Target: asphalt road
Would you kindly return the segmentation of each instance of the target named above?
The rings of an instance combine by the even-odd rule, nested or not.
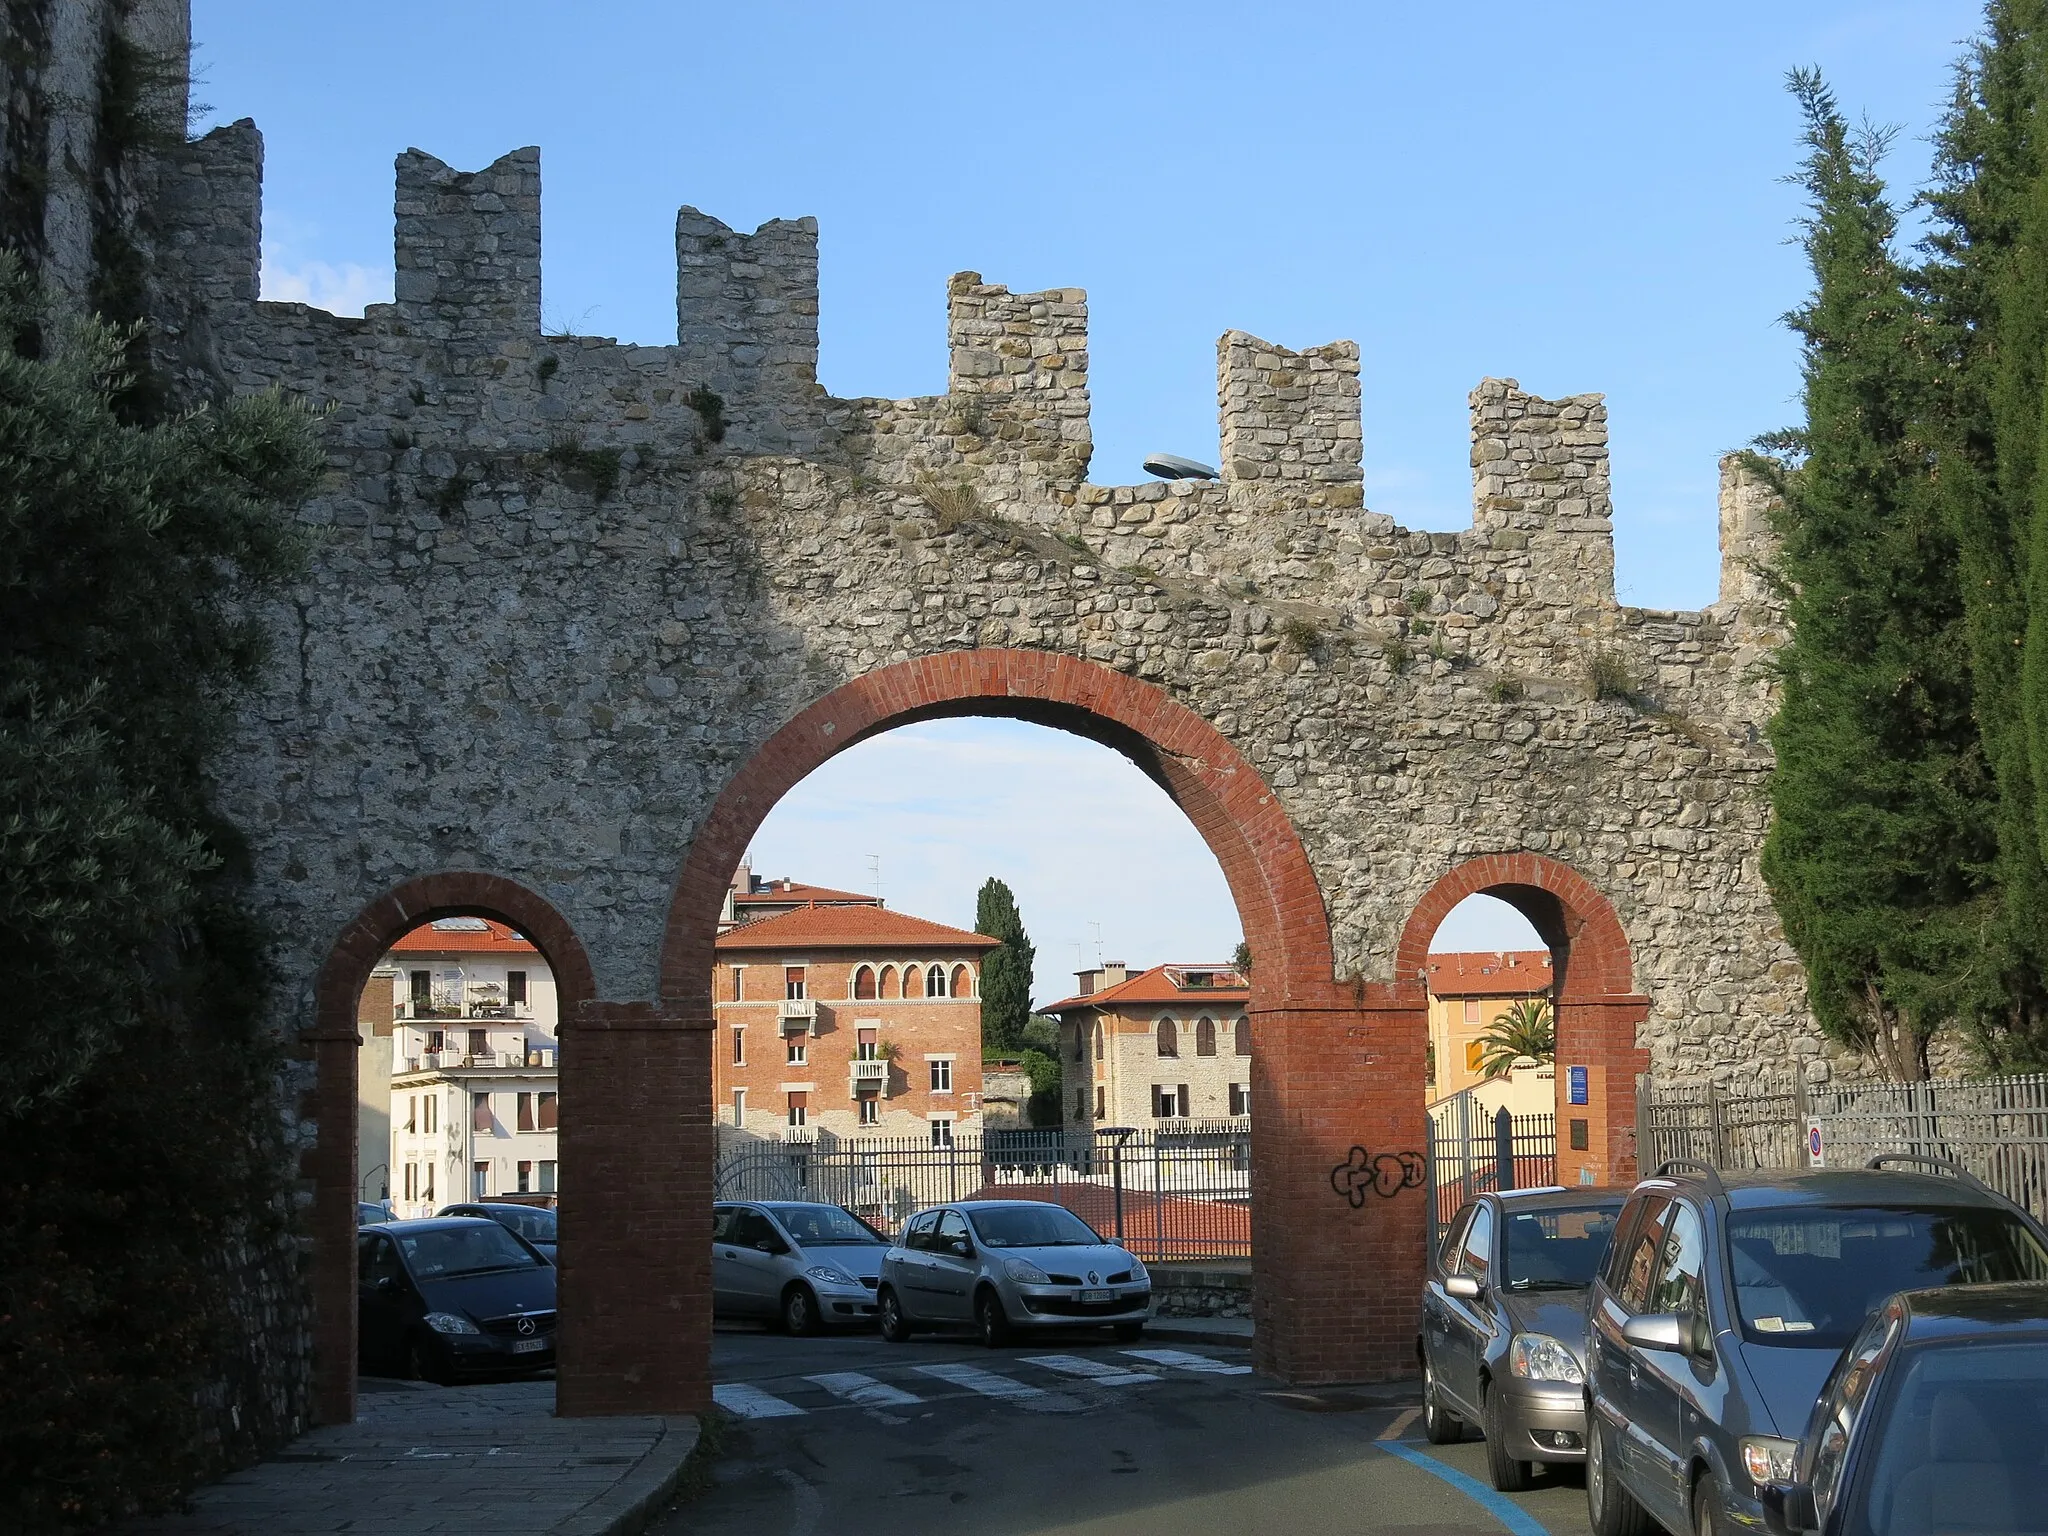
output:
[[[1581,1476],[1548,1474],[1527,1495],[1499,1496],[1486,1483],[1481,1442],[1433,1448],[1422,1441],[1412,1389],[1291,1390],[1251,1373],[1247,1351],[1150,1339],[1125,1347],[1083,1331],[988,1352],[963,1336],[888,1345],[871,1334],[807,1340],[723,1330],[714,1339],[714,1372],[729,1419],[708,1489],[669,1510],[650,1528],[662,1536],[979,1536],[979,1532],[1040,1536],[1266,1536],[1372,1532],[1404,1536],[1589,1536]]]

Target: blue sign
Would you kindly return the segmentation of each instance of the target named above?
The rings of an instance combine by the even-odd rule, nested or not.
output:
[[[1569,1066],[1568,1071],[1568,1102],[1572,1105],[1587,1105],[1589,1101],[1589,1081],[1588,1068],[1584,1066]]]

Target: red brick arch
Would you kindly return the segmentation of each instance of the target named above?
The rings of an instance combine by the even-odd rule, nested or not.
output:
[[[321,1423],[350,1422],[355,1412],[356,1322],[355,1219],[358,1128],[358,1005],[373,969],[398,937],[428,921],[449,916],[481,916],[507,923],[534,943],[555,976],[562,1020],[571,1018],[580,1004],[595,997],[594,973],[582,942],[554,906],[517,881],[478,871],[447,871],[409,879],[368,904],[340,931],[315,982],[315,1024],[299,1037],[316,1062],[311,1113],[318,1135],[301,1168],[313,1187],[311,1288],[314,1307],[314,1413]]]
[[[1418,903],[1405,926],[1396,953],[1396,978],[1425,977],[1431,939],[1450,911],[1469,896],[1482,893],[1507,902],[1526,917],[1552,951],[1557,1039],[1558,1174],[1561,1182],[1578,1183],[1587,1169],[1599,1185],[1628,1183],[1637,1175],[1633,1130],[1635,1079],[1650,1068],[1648,1052],[1637,1043],[1637,1027],[1647,1018],[1649,1001],[1634,991],[1632,949],[1614,907],[1595,886],[1567,865],[1529,851],[1486,855],[1463,862],[1441,877]],[[1587,1068],[1587,1103],[1568,1103],[1571,1066]],[[1580,1122],[1585,1147],[1574,1149],[1573,1122]]]

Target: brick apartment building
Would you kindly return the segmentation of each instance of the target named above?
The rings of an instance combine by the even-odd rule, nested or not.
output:
[[[1519,1001],[1550,996],[1553,980],[1551,954],[1546,950],[1430,954],[1428,959],[1430,1070],[1427,1097],[1431,1103],[1475,1087],[1489,1111],[1505,1105],[1515,1114],[1551,1113],[1554,1107],[1555,1072],[1553,1064],[1519,1067],[1504,1078],[1487,1081],[1480,1076],[1481,1040],[1497,1017]]]
[[[1132,974],[1122,961],[1077,973],[1078,993],[1039,1010],[1060,1020],[1069,1127],[1142,1126],[1161,1120],[1219,1120],[1248,1117],[1250,1110],[1251,1026],[1246,1016],[1250,985],[1240,973],[1225,964],[1160,965]]]
[[[940,1147],[983,1129],[979,965],[998,940],[885,909],[878,898],[779,881],[760,882],[742,865],[727,907],[731,924],[716,941],[714,1111],[723,1134],[786,1139],[916,1137]]]

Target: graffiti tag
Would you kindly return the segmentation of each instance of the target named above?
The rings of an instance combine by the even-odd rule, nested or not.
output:
[[[1425,1163],[1422,1154],[1413,1151],[1391,1152],[1371,1156],[1363,1146],[1352,1146],[1347,1161],[1332,1170],[1330,1180],[1333,1189],[1355,1209],[1362,1208],[1368,1192],[1383,1198],[1391,1198],[1403,1189],[1423,1187],[1425,1179]]]

